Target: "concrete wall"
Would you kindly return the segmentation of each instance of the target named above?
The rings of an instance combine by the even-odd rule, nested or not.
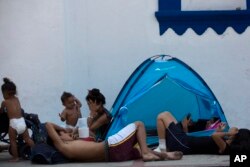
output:
[[[110,108],[124,83],[137,66],[148,57],[159,54],[168,54],[179,58],[185,62],[201,75],[213,91],[220,102],[228,120],[231,126],[250,127],[248,116],[250,105],[250,65],[249,49],[250,33],[249,27],[242,35],[236,33],[230,28],[223,34],[219,36],[212,29],[208,29],[202,36],[198,36],[190,28],[183,36],[178,36],[170,29],[160,37],[158,23],[153,14],[158,8],[158,0],[129,0],[125,1],[119,0],[43,0],[25,0],[21,1],[15,0],[0,0],[0,79],[8,75],[18,86],[19,97],[24,109],[28,112],[38,113],[42,121],[52,121],[60,124],[58,114],[63,108],[60,101],[60,97],[63,91],[70,91],[78,97],[83,103],[82,115],[88,115],[88,110],[84,99],[88,89],[95,87],[99,88],[107,98],[106,108]]]
[[[18,94],[23,108],[28,112],[39,113],[43,121],[48,120],[55,120],[58,114],[61,105],[59,99],[60,94],[64,88],[65,66],[65,42],[64,19],[64,4],[60,1],[54,1],[26,0],[22,1],[16,0],[11,1],[5,0],[0,0],[0,70],[1,86],[2,84],[2,78],[7,76],[16,83],[18,90]]]

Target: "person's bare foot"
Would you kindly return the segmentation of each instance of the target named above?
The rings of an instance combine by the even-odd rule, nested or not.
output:
[[[154,154],[149,152],[150,153],[142,154],[142,157],[143,161],[155,161],[160,160],[160,156],[159,158],[158,156]]]
[[[182,158],[183,154],[181,151],[175,151],[171,152],[163,152],[161,153],[165,154],[165,159],[168,160],[180,160]]]
[[[18,162],[19,160],[19,158],[13,158],[8,161],[10,162]]]

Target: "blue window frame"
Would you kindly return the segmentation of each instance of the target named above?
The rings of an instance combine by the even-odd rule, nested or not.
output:
[[[211,27],[217,34],[221,34],[225,31],[227,27],[232,27],[236,32],[240,34],[244,32],[246,28],[250,25],[250,0],[246,0],[247,4],[247,10],[225,10],[203,11],[181,11],[181,0],[158,0],[159,11],[155,12],[155,15],[159,23],[160,31],[160,35],[164,34],[164,33],[168,28],[172,28],[178,35],[182,35],[188,28],[192,28],[199,36],[204,33],[208,27]]]

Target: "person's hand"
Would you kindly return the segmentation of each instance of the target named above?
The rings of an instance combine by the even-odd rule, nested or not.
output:
[[[186,116],[183,121],[184,121],[187,126],[191,125],[192,123],[192,121],[191,116]]]
[[[66,128],[65,127],[64,132],[69,133],[73,133],[73,130],[70,128]]]
[[[93,122],[94,117],[90,116],[87,118],[87,124],[89,128]]]
[[[71,133],[67,133],[63,131],[61,131],[59,132],[61,140],[66,141],[70,141],[74,140],[74,139]]]
[[[72,138],[75,140],[77,140],[79,138],[79,134],[72,134]]]
[[[224,131],[227,125],[225,122],[221,122],[217,128],[216,129],[217,132],[221,132]]]
[[[188,126],[192,124],[191,117],[187,118],[186,116],[182,121],[182,124],[184,132],[188,132]]]
[[[74,101],[74,105],[77,105],[77,100],[75,96],[73,97]]]

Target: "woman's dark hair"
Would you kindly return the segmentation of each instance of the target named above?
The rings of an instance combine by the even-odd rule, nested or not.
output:
[[[234,139],[231,144],[231,151],[234,153],[250,153],[250,130],[248,129],[239,129],[238,133],[235,135]]]
[[[8,91],[8,94],[11,95],[16,95],[17,93],[16,89],[16,85],[9,79],[7,78],[3,78],[4,83],[1,88],[2,92],[7,91]]]
[[[97,103],[98,104],[102,104],[104,105],[106,103],[104,95],[101,93],[99,89],[96,88],[92,88],[94,89],[88,91],[88,95],[86,97],[86,101],[92,100],[93,101]]]
[[[67,92],[63,92],[63,94],[61,96],[61,100],[64,105],[65,102],[68,98],[73,96],[71,93]]]

